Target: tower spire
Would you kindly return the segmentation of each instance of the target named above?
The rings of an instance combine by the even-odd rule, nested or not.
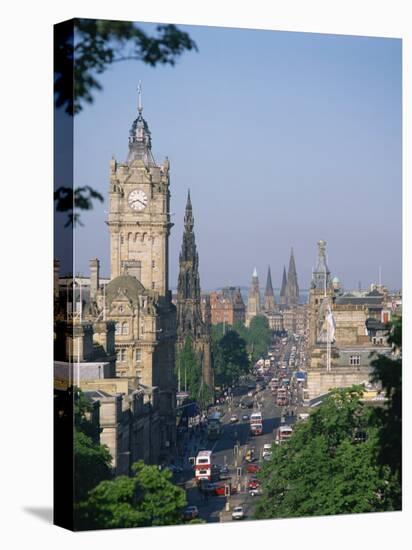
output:
[[[264,307],[265,311],[270,312],[275,310],[275,300],[273,288],[272,283],[270,266],[268,266],[268,270],[267,277],[266,287],[264,295]]]
[[[291,251],[288,272],[286,291],[287,302],[289,306],[291,305],[295,305],[298,303],[299,291],[295,261],[293,248],[292,246]]]
[[[138,92],[138,113],[141,114],[143,109],[142,104],[142,83],[140,79],[139,81],[137,90]]]

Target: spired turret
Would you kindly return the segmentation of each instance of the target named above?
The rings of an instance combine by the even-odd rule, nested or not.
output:
[[[287,282],[286,269],[284,265],[281,288],[280,293],[280,304],[281,306],[285,306],[287,302],[286,292]]]
[[[286,302],[289,307],[293,306],[298,304],[299,294],[299,288],[297,280],[297,275],[295,262],[293,249],[292,247],[290,257],[288,273],[286,289]]]
[[[151,146],[152,148],[151,133],[147,123],[142,114],[143,111],[141,95],[141,84],[139,81],[138,92],[138,115],[133,123],[129,133],[129,152],[127,162],[130,163],[136,160],[142,160],[146,166],[155,166],[156,164],[153,156]]]
[[[268,266],[267,280],[266,287],[264,295],[264,308],[265,312],[272,312],[275,310],[276,306],[275,298],[272,283],[270,266]]]
[[[261,303],[258,274],[255,266],[252,276],[252,280],[251,285],[248,296],[247,315],[246,323],[249,327],[252,318],[260,314],[261,310]]]
[[[190,194],[188,190],[184,221],[184,229],[181,253],[179,257],[179,270],[177,296],[177,333],[178,337],[177,346],[178,352],[184,346],[187,336],[192,339],[194,350],[197,354],[201,363],[203,383],[213,389],[213,375],[211,353],[210,328],[207,324],[210,320],[210,301],[209,305],[209,313],[203,322],[201,308],[201,295],[199,269],[199,259],[195,241],[193,212]]]

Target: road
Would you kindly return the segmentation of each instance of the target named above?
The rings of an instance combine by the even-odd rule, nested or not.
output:
[[[304,410],[296,404],[302,399],[301,388],[292,388],[291,395],[292,401],[288,407],[282,409],[275,405],[275,400],[268,388],[256,393],[254,410],[260,409],[263,417],[263,435],[253,437],[250,433],[249,420],[241,420],[244,414],[250,415],[253,410],[236,407],[234,403],[239,402],[241,397],[247,394],[248,388],[237,388],[235,399],[223,406],[222,431],[220,438],[216,441],[208,441],[205,434],[194,433],[189,439],[186,435],[184,458],[181,464],[185,469],[179,480],[182,486],[186,489],[188,504],[198,506],[200,518],[208,522],[232,521],[231,514],[234,506],[242,506],[247,520],[253,519],[254,508],[259,495],[253,496],[249,494],[248,484],[252,475],[247,473],[244,458],[247,448],[255,447],[255,456],[262,465],[262,453],[264,444],[273,443],[276,430],[279,426],[283,414],[287,424],[293,424],[298,413]],[[189,462],[189,457],[194,457],[200,449],[212,450],[214,463],[228,466],[231,479],[232,486],[236,487],[237,493],[228,497],[222,496],[207,496],[198,490],[193,474],[193,469]],[[287,342],[280,350],[279,359],[288,362],[291,350],[291,343]],[[230,416],[235,413],[240,420],[235,423],[230,423]],[[291,376],[294,365],[289,365],[287,376]],[[295,416],[285,416],[293,411]],[[239,477],[237,469],[241,468]]]
[[[250,436],[249,420],[242,420],[242,415],[251,413],[252,409],[242,409],[238,407],[226,406],[222,422],[223,427],[221,437],[211,445],[206,441],[194,439],[191,448],[193,452],[200,447],[213,450],[214,463],[228,466],[232,482],[238,492],[230,497],[216,496],[205,497],[197,488],[193,479],[187,480],[186,485],[188,504],[198,506],[200,517],[208,522],[215,522],[231,520],[231,512],[234,506],[243,506],[246,519],[252,519],[254,506],[259,496],[251,496],[247,488],[252,474],[246,474],[246,464],[243,459],[248,447],[255,447],[255,456],[262,464],[262,451],[265,443],[272,443],[274,439],[274,432],[280,423],[281,412],[280,408],[275,406],[273,398],[269,390],[263,390],[257,394],[263,419],[263,434],[259,436]],[[229,423],[231,414],[236,414],[239,418],[238,422],[234,424]],[[224,513],[227,501],[229,505],[229,513]],[[239,466],[241,470],[241,477],[237,476]],[[292,417],[285,420],[292,421]]]

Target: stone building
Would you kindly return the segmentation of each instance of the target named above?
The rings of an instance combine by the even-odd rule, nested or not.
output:
[[[130,131],[128,156],[126,162],[118,162],[113,158],[110,164],[109,207],[108,222],[110,237],[110,281],[101,282],[98,259],[91,260],[89,281],[76,277],[67,282],[66,289],[55,290],[57,318],[64,318],[75,327],[78,322],[81,329],[72,329],[83,331],[86,359],[93,331],[96,341],[104,342],[105,336],[98,324],[104,322],[111,321],[114,328],[115,378],[111,378],[110,388],[118,388],[120,379],[127,382],[127,395],[142,390],[152,404],[153,415],[157,415],[159,419],[156,435],[159,439],[159,450],[151,448],[149,440],[145,443],[150,449],[142,451],[157,460],[175,446],[176,436],[176,382],[174,374],[176,334],[176,309],[171,300],[171,294],[168,288],[169,236],[172,225],[170,217],[169,162],[167,158],[160,166],[156,163],[152,153],[150,129],[142,115],[140,91],[137,116]],[[109,381],[96,378],[81,381],[96,390],[106,391]],[[54,277],[58,279],[58,264],[56,264]]]
[[[249,326],[252,319],[261,313],[261,301],[258,276],[256,267],[253,272],[251,286],[249,290],[247,308],[246,325]]]
[[[184,229],[182,246],[179,258],[179,270],[177,296],[177,350],[180,351],[183,347],[187,337],[190,337],[201,364],[202,380],[209,388],[213,390],[213,376],[211,352],[211,344],[210,327],[207,316],[202,320],[199,266],[199,259],[195,241],[194,226],[194,220],[190,192],[188,194],[184,222]]]
[[[390,355],[391,349],[387,342],[384,325],[381,321],[383,306],[383,295],[375,290],[367,293],[357,292],[344,293],[337,278],[332,279],[326,258],[326,242],[322,240],[318,242],[318,263],[313,273],[309,297],[309,323],[308,346],[309,358],[308,387],[311,397],[327,392],[330,388],[350,386],[368,381],[371,370],[372,352]]]
[[[236,287],[226,287],[222,289],[223,290],[210,292],[209,297],[211,321],[211,324],[216,325],[216,324],[225,323],[232,326],[237,322],[245,323],[246,317],[246,307],[244,303],[240,288]],[[206,295],[202,300],[202,311],[206,311],[207,300],[206,302]]]

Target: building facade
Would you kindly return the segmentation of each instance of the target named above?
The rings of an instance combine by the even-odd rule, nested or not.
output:
[[[239,287],[226,287],[222,289],[223,290],[210,292],[208,296],[204,296],[202,300],[202,310],[206,313],[207,298],[210,305],[211,324],[216,325],[216,324],[225,323],[232,326],[236,323],[239,322],[244,324],[246,319],[246,307]]]

